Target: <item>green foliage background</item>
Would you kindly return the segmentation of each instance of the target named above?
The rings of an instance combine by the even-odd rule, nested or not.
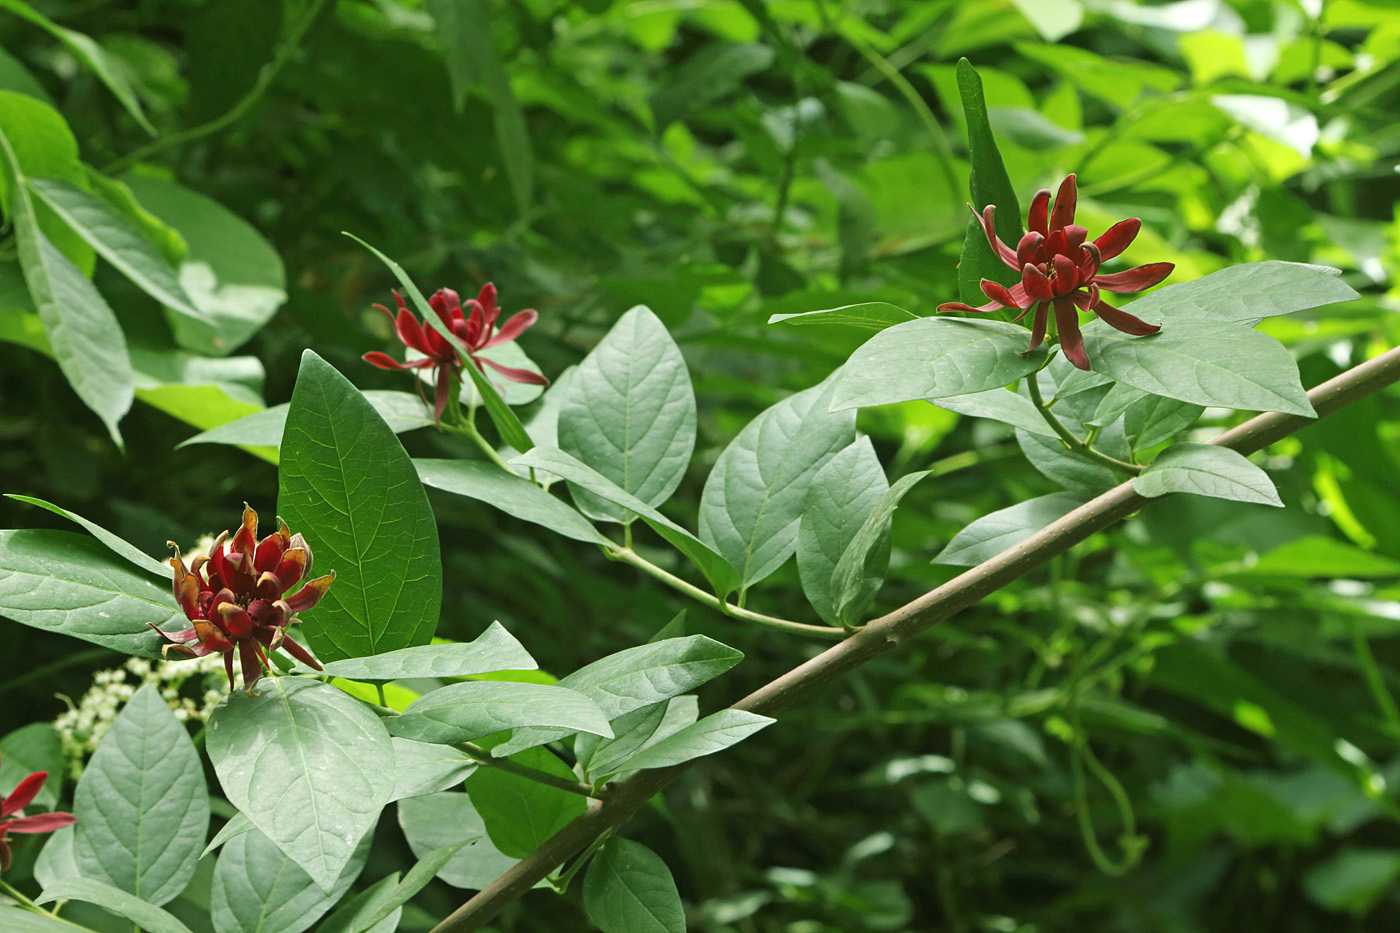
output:
[[[1201,0],[1164,4],[1067,0],[708,0],[215,2],[37,3],[37,9],[98,42],[135,97],[126,108],[71,49],[0,2],[0,88],[51,100],[73,129],[84,163],[132,171],[137,199],[158,214],[162,177],[212,199],[248,222],[272,248],[223,228],[187,245],[243,263],[262,303],[284,267],[286,302],[246,343],[180,357],[157,304],[100,261],[94,281],[118,316],[140,370],[167,375],[139,389],[119,451],[49,358],[25,348],[26,297],[14,291],[13,237],[0,244],[0,488],[60,502],[156,554],[234,523],[243,499],[270,513],[278,482],[266,452],[179,443],[198,431],[289,398],[302,349],[311,348],[365,389],[406,389],[405,379],[358,361],[394,342],[377,310],[395,283],[346,230],[397,258],[425,289],[497,283],[505,310],[540,310],[522,345],[551,377],[578,361],[630,306],[648,304],[675,335],[695,378],[700,421],[696,460],[669,511],[692,526],[702,478],[724,445],[763,407],[828,375],[868,334],[851,328],[765,324],[770,316],[883,299],[922,314],[958,296],[968,171],[955,61],[965,55],[978,67],[1010,178],[1022,203],[1072,170],[1081,179],[1080,221],[1094,234],[1126,215],[1145,223],[1126,260],[1176,262],[1175,283],[1242,261],[1280,259],[1338,265],[1363,299],[1260,326],[1291,347],[1310,386],[1398,342],[1400,9],[1385,0]],[[820,696],[750,742],[693,770],[633,831],[672,865],[694,929],[713,931],[1121,931],[1393,929],[1400,924],[1399,716],[1387,702],[1400,658],[1400,398],[1392,390],[1273,447],[1267,461],[1287,510],[1189,498],[1148,510]],[[434,495],[447,582],[438,634],[465,640],[499,618],[548,669],[562,672],[648,638],[682,607],[676,596],[592,550],[458,497]],[[895,606],[954,575],[929,560],[972,518],[1058,488],[1025,464],[1006,428],[914,402],[860,414],[890,475],[933,467],[898,512],[885,605]],[[0,733],[57,714],[112,657],[72,641],[9,625],[0,659]],[[743,649],[749,660],[701,694],[714,707],[807,657],[815,646],[692,609],[687,625]],[[504,931],[583,929],[577,890],[561,901],[527,898],[497,924]],[[1123,823],[1109,784],[1120,784],[1149,847],[1138,869],[1113,877]],[[750,605],[805,619],[792,563],[750,593]],[[462,898],[438,883],[411,904],[403,929],[426,929]],[[411,857],[396,826],[381,825],[367,879],[404,867]],[[456,440],[425,429],[403,436],[415,457],[469,456]],[[0,499],[0,527],[61,526],[61,519]],[[134,111],[162,138],[217,119],[219,124],[131,162],[151,140]],[[1087,734],[1092,759],[1071,750]]]

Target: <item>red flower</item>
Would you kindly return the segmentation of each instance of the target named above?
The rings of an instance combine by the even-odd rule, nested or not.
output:
[[[1038,347],[1046,336],[1049,309],[1053,304],[1060,343],[1068,359],[1081,370],[1090,369],[1079,328],[1076,308],[1091,311],[1113,327],[1128,334],[1143,336],[1157,333],[1161,326],[1149,324],[1101,299],[1101,291],[1136,293],[1164,281],[1175,265],[1167,262],[1152,263],[1112,274],[1099,274],[1100,263],[1118,256],[1137,235],[1142,222],[1135,218],[1117,222],[1093,242],[1086,242],[1087,229],[1073,223],[1077,197],[1075,175],[1071,174],[1062,183],[1051,211],[1049,189],[1038,191],[1031,204],[1028,217],[1028,231],[1013,250],[997,237],[994,224],[994,206],[988,205],[979,217],[991,247],[1008,266],[1022,275],[1022,281],[1010,289],[984,278],[981,282],[982,291],[992,300],[979,308],[956,302],[939,305],[938,311],[988,312],[1006,308],[1024,309],[1036,308],[1029,351]]]
[[[232,685],[234,679],[233,654],[238,649],[246,692],[250,695],[268,660],[264,651],[282,648],[302,662],[320,671],[322,665],[284,631],[289,623],[299,621],[292,617],[315,606],[334,580],[335,572],[307,582],[291,597],[284,596],[312,566],[311,549],[300,534],[292,535],[279,517],[279,530],[257,543],[257,513],[245,504],[242,526],[228,545],[226,531],[217,538],[208,557],[197,556],[187,569],[176,547],[176,556],[168,561],[174,570],[174,596],[193,625],[188,629],[168,634],[152,625],[169,643],[163,647],[163,654],[175,653],[190,658],[221,652]]]
[[[486,357],[476,355],[479,351],[513,341],[537,321],[537,311],[526,309],[512,316],[497,330],[495,325],[500,312],[497,303],[497,289],[488,282],[480,291],[478,297],[467,302],[471,316],[465,316],[458,293],[450,289],[439,289],[428,301],[444,325],[465,344],[472,362],[484,373],[483,362],[507,379],[518,383],[546,385],[549,380],[531,370],[504,366]],[[455,375],[463,365],[459,353],[443,336],[409,311],[402,298],[394,292],[398,308],[397,316],[382,305],[373,306],[389,315],[399,338],[406,346],[421,354],[423,358],[400,364],[384,353],[376,351],[365,354],[362,359],[380,368],[395,370],[433,368],[436,387],[435,418],[440,422],[450,389],[458,381],[443,375]]]
[[[7,838],[9,832],[32,834],[52,832],[71,825],[77,820],[72,814],[55,812],[24,817],[22,810],[31,803],[46,781],[47,772],[36,772],[23,779],[8,797],[0,796],[0,874],[8,870],[11,864],[11,853]]]

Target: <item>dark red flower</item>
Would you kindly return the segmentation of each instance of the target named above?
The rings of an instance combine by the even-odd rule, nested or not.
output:
[[[478,356],[479,351],[513,341],[537,321],[537,311],[525,310],[512,315],[498,330],[495,325],[499,315],[496,287],[488,282],[480,291],[478,297],[465,303],[471,314],[465,315],[458,293],[450,289],[439,289],[428,301],[441,321],[466,347],[473,363],[484,373],[483,362],[507,379],[519,383],[545,386],[549,380],[531,370],[504,366],[484,356]],[[382,305],[373,306],[389,315],[399,339],[409,348],[423,355],[420,359],[399,363],[384,353],[376,351],[365,354],[362,359],[380,368],[397,370],[433,368],[436,387],[435,418],[440,422],[450,388],[458,380],[444,377],[457,374],[463,364],[458,352],[439,332],[421,322],[408,308],[396,291],[397,316]]]
[[[1099,274],[1100,264],[1121,254],[1136,236],[1142,224],[1136,217],[1116,223],[1094,241],[1087,242],[1087,229],[1073,223],[1077,199],[1075,175],[1071,174],[1062,182],[1052,210],[1048,188],[1036,193],[1028,212],[1028,230],[1013,251],[996,236],[993,205],[988,205],[979,218],[991,247],[1008,266],[1023,276],[1021,282],[1009,289],[985,278],[981,282],[982,291],[992,300],[979,308],[956,302],[939,305],[938,311],[988,312],[1010,307],[1024,311],[1035,308],[1029,351],[1038,347],[1046,336],[1049,310],[1053,305],[1060,344],[1069,360],[1080,369],[1090,369],[1079,327],[1077,309],[1091,311],[1114,328],[1131,335],[1144,336],[1157,333],[1161,328],[1103,301],[1101,291],[1125,293],[1139,292],[1165,280],[1175,265],[1164,261],[1109,274]]]
[[[208,557],[196,556],[188,569],[179,553],[168,561],[174,570],[173,584],[175,597],[193,626],[170,634],[152,625],[167,641],[162,654],[174,653],[190,658],[221,652],[232,685],[234,679],[233,654],[238,649],[246,692],[250,695],[267,662],[265,650],[282,648],[298,660],[318,670],[323,669],[313,656],[285,633],[296,614],[313,608],[334,580],[334,572],[305,583],[293,596],[285,596],[308,572],[312,563],[311,549],[300,534],[292,535],[279,517],[279,530],[257,542],[258,514],[245,504],[242,526],[229,544],[226,530],[215,541]]]
[[[10,832],[27,834],[48,833],[72,825],[77,819],[71,814],[58,812],[23,816],[23,809],[31,803],[46,781],[47,772],[36,772],[23,779],[8,796],[0,796],[0,874],[8,870],[11,864],[11,854],[7,837]]]

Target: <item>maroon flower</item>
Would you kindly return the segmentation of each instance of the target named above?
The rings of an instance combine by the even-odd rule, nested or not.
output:
[[[217,538],[208,557],[196,556],[188,569],[178,552],[169,562],[174,570],[174,596],[193,625],[188,629],[168,634],[152,625],[169,643],[163,647],[163,655],[172,652],[190,658],[221,652],[232,685],[234,679],[233,657],[236,648],[239,653],[245,688],[249,696],[267,663],[266,651],[282,648],[302,662],[320,671],[322,665],[284,631],[289,623],[298,621],[294,616],[315,606],[334,580],[335,572],[307,582],[293,596],[283,596],[311,569],[312,551],[300,534],[291,535],[280,517],[278,531],[256,542],[258,520],[256,512],[245,504],[242,526],[228,545],[226,531]]]
[[[546,386],[549,380],[531,370],[504,366],[477,353],[485,349],[513,341],[536,322],[538,316],[535,310],[520,311],[509,318],[498,330],[495,325],[499,315],[496,287],[488,282],[480,291],[478,297],[467,302],[471,315],[465,315],[458,293],[450,289],[439,289],[428,301],[441,321],[466,347],[473,363],[485,374],[484,363],[512,382]],[[374,306],[389,315],[399,338],[406,346],[421,354],[422,358],[400,364],[383,352],[374,351],[364,355],[364,360],[382,369],[395,370],[433,368],[436,387],[435,418],[440,422],[451,388],[458,381],[454,377],[463,365],[458,351],[436,330],[419,321],[396,292],[397,316],[382,305]]]
[[[1099,274],[1100,263],[1120,255],[1136,236],[1142,224],[1136,217],[1118,222],[1095,240],[1087,243],[1087,229],[1073,223],[1077,200],[1075,175],[1071,174],[1062,182],[1051,211],[1049,189],[1038,191],[1030,206],[1027,231],[1014,251],[997,237],[994,224],[994,206],[988,205],[979,218],[992,249],[1011,268],[1021,274],[1022,281],[1010,289],[984,278],[980,286],[991,302],[978,308],[957,302],[941,304],[937,311],[988,312],[1010,307],[1024,311],[1035,308],[1029,352],[1040,346],[1046,335],[1049,309],[1053,304],[1060,343],[1068,359],[1080,369],[1090,370],[1079,327],[1076,309],[1091,311],[1117,330],[1140,337],[1157,333],[1161,326],[1149,324],[1103,300],[1101,291],[1136,293],[1163,281],[1175,267],[1171,262],[1152,263],[1112,274]]]
[[[0,796],[0,874],[8,870],[11,864],[11,853],[7,838],[9,832],[32,834],[53,832],[73,824],[77,820],[72,814],[56,812],[24,817],[22,810],[31,803],[46,781],[47,772],[36,772],[27,777],[7,796]]]

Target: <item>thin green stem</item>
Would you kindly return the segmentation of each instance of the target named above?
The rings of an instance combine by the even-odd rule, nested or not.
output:
[[[1357,661],[1375,702],[1383,717],[1392,739],[1400,741],[1400,709],[1385,682],[1384,675],[1373,654],[1360,620],[1355,620],[1352,624],[1352,639]]]
[[[272,84],[278,74],[300,47],[301,41],[325,5],[327,0],[312,0],[306,11],[296,23],[270,62],[262,68],[252,88],[225,113],[203,124],[170,134],[145,145],[112,162],[103,169],[105,174],[113,175],[161,151],[191,142],[218,132],[233,124],[247,114]]]
[[[1136,834],[1135,818],[1130,799],[1119,781],[1094,755],[1085,736],[1080,732],[1071,751],[1071,765],[1077,820],[1088,853],[1098,869],[1106,875],[1121,876],[1136,867],[1145,850],[1146,840]],[[1120,837],[1123,854],[1121,861],[1114,862],[1102,849],[1090,816],[1084,770],[1086,764],[1113,797],[1123,823],[1123,831]]]
[[[611,558],[631,565],[661,582],[703,604],[733,617],[767,627],[810,636],[835,640],[847,637],[852,631],[842,628],[808,624],[766,615],[731,604],[704,590],[672,574],[643,558],[629,547],[605,547],[605,553]]]
[[[1119,472],[1132,476],[1138,475],[1143,470],[1142,466],[1117,459],[1094,449],[1090,444],[1077,438],[1050,410],[1044,400],[1036,377],[1034,373],[1026,382],[1032,402],[1047,424],[1070,450],[1081,454]]]
[[[467,418],[457,425],[445,423],[441,426],[445,429],[469,438],[494,464],[511,473],[517,472],[484,437],[476,427],[472,419]]]
[[[380,705],[386,708],[390,706],[387,700],[383,683],[376,683],[375,685]]]
[[[457,747],[481,764],[514,774],[541,784],[593,799],[604,799],[601,795],[604,791],[596,791],[588,785],[556,776],[544,771],[516,763],[507,758],[493,757],[490,751],[471,742],[457,743]]]

